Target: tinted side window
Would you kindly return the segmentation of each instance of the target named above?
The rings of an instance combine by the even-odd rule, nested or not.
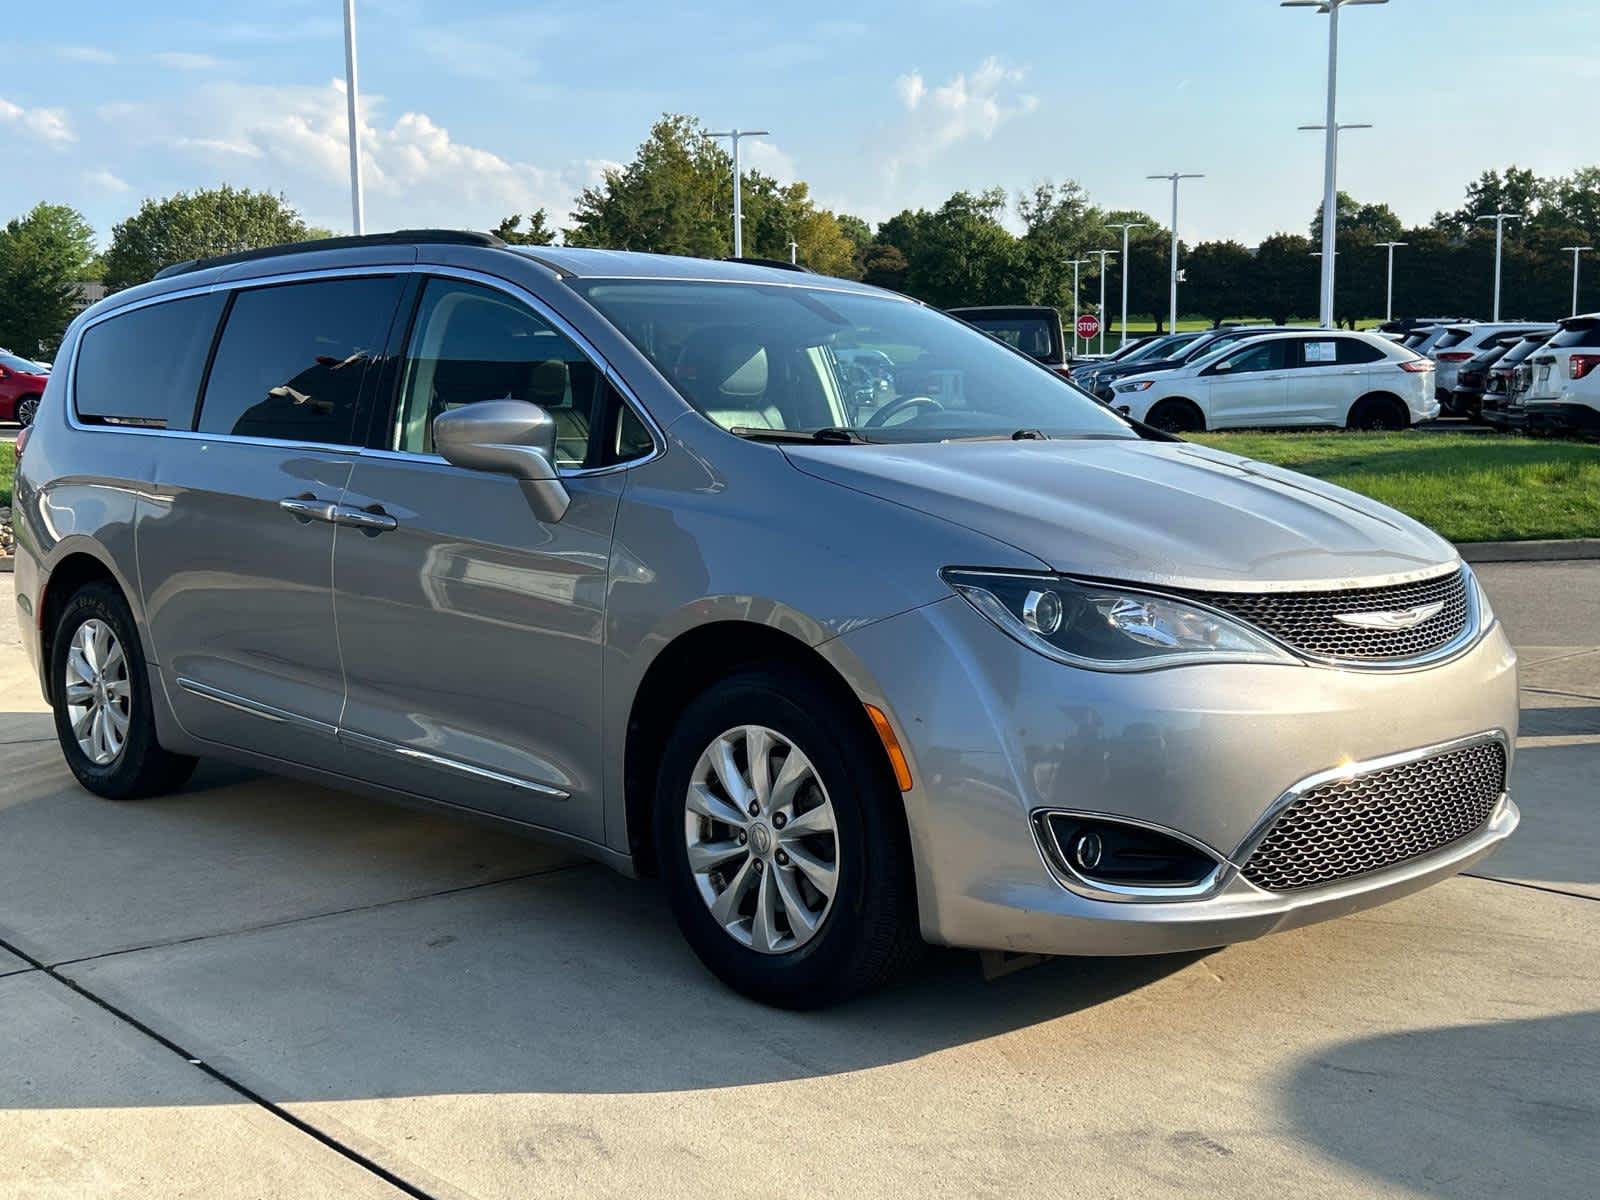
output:
[[[1337,348],[1337,363],[1341,365],[1352,365],[1365,364],[1380,361],[1385,357],[1384,352],[1378,347],[1368,343],[1349,338],[1338,339]]]
[[[334,444],[352,444],[357,404],[366,367],[382,350],[401,284],[394,278],[372,277],[264,287],[236,292],[207,382],[198,427],[201,432]]]
[[[1287,365],[1289,344],[1286,339],[1276,339],[1270,342],[1241,350],[1217,365],[1221,367],[1226,364],[1231,366],[1231,370],[1222,373],[1232,375],[1282,369]]]
[[[87,422],[183,430],[190,429],[201,380],[224,296],[215,294],[184,298],[136,309],[100,322],[83,332],[74,371],[74,400],[79,417]]]
[[[591,426],[601,374],[576,345],[516,299],[493,289],[435,278],[427,282],[408,345],[398,413],[389,445],[397,451],[433,453],[432,426],[435,417],[471,403],[505,398],[529,401],[543,406],[557,423],[557,464],[574,467],[588,463]]]

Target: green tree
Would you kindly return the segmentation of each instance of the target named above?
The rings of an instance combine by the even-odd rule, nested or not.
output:
[[[192,259],[229,254],[256,248],[329,236],[327,231],[311,228],[281,195],[223,186],[219,188],[179,193],[161,200],[145,200],[138,213],[113,227],[111,244],[105,256],[104,283],[113,291],[147,281],[165,266]]]
[[[868,246],[861,254],[862,278],[867,284],[904,292],[909,267],[905,256],[901,250],[892,244],[875,243]]]
[[[503,219],[492,232],[510,245],[531,245],[546,246],[555,244],[557,232],[548,226],[546,210],[542,207],[529,214],[526,229],[522,228],[522,217],[515,213]]]
[[[1292,317],[1317,312],[1318,261],[1311,256],[1311,245],[1308,239],[1299,235],[1279,233],[1262,241],[1255,254],[1255,283],[1252,307],[1258,307],[1277,324],[1287,323]]]
[[[994,188],[980,193],[956,192],[937,210],[906,210],[882,224],[877,242],[897,248],[907,261],[905,289],[909,294],[941,308],[969,305],[1018,303],[1025,301],[1019,269],[1022,256],[1018,239],[1000,223],[1007,204],[1004,189]]]
[[[728,152],[706,134],[697,118],[668,114],[657,121],[629,164],[606,172],[601,183],[580,192],[565,240],[568,245],[623,249],[714,258],[731,254],[732,160]]]
[[[1235,241],[1200,242],[1189,253],[1183,264],[1188,286],[1179,294],[1186,311],[1203,315],[1217,325],[1226,318],[1248,314],[1255,300],[1255,260],[1248,248]]]
[[[93,231],[80,212],[63,205],[40,203],[25,215],[10,220],[0,231],[0,343],[26,355],[52,356],[77,305],[76,282],[81,281],[94,258]]]
[[[1374,241],[1398,239],[1403,223],[1389,205],[1382,203],[1362,203],[1346,192],[1340,191],[1337,198],[1338,236],[1342,238],[1350,233],[1363,233]],[[1309,227],[1309,238],[1314,247],[1319,247],[1322,239],[1322,210],[1320,204],[1315,211]]]
[[[1435,226],[1456,236],[1464,236],[1479,225],[1478,218],[1503,211],[1527,215],[1533,212],[1545,188],[1534,171],[1512,165],[1503,174],[1491,169],[1482,173],[1477,180],[1467,186],[1464,205],[1454,212],[1436,214],[1434,221]]]
[[[836,218],[842,232],[854,245],[859,255],[873,240],[873,232],[869,223],[862,218],[851,214],[839,213]]]

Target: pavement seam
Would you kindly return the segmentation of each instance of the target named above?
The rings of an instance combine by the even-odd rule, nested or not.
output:
[[[0,938],[0,946],[44,974],[179,1057],[220,1084],[368,1172],[416,1200],[436,1200],[432,1193],[426,1192],[355,1149],[350,1147],[186,1050],[182,1046],[131,1014]]]
[[[1547,885],[1469,872],[1460,872],[1463,877],[1515,887],[1592,902],[1600,903],[1600,898]]]
[[[1600,700],[1600,696],[1562,690],[1527,685],[1523,685],[1521,691],[1542,695],[1591,700]]]
[[[54,962],[47,968],[51,970],[90,963],[134,953],[186,945],[217,939],[247,935],[355,913],[373,911],[399,905],[424,901],[553,875],[595,865],[587,862],[575,862],[511,876],[465,884],[436,891],[281,919],[263,923],[117,949]]]

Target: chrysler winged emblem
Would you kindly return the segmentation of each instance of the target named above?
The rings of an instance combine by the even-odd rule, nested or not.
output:
[[[1445,602],[1440,601],[1401,610],[1335,614],[1333,619],[1346,625],[1370,630],[1397,631],[1410,629],[1438,615],[1445,606]]]

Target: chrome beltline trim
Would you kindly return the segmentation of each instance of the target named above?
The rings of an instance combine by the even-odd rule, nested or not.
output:
[[[1498,743],[1505,753],[1508,780],[1512,761],[1512,749],[1510,739],[1504,730],[1488,730],[1447,741],[1348,764],[1320,771],[1297,782],[1275,799],[1255,825],[1229,857],[1230,861],[1242,868],[1284,812],[1306,793],[1329,783],[1358,778],[1381,770],[1479,744]],[[1377,874],[1388,868],[1380,868],[1370,874]]]

